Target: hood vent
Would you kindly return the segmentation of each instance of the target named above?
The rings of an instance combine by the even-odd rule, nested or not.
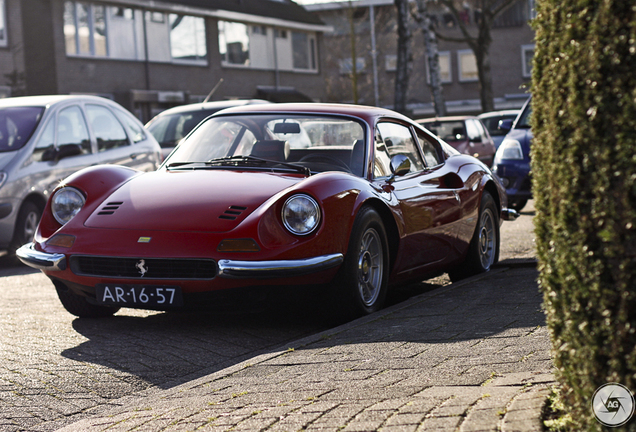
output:
[[[124,203],[122,202],[109,202],[103,207],[102,207],[98,213],[98,215],[110,215],[114,214],[115,211],[119,209],[119,207]]]
[[[236,220],[246,209],[247,211],[247,207],[239,206],[230,206],[224,213],[219,216],[219,219],[232,220]]]

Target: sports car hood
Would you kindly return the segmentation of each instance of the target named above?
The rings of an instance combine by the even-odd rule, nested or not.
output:
[[[259,172],[240,172],[220,170],[196,170],[192,171],[160,171],[137,176],[124,184],[105,199],[102,203],[86,220],[85,226],[95,228],[146,230],[212,232],[226,232],[234,228],[252,212],[273,195],[299,182],[303,177]]]

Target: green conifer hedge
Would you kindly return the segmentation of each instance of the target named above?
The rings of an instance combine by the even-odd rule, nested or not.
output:
[[[554,358],[565,404],[571,411],[576,430],[602,430],[591,409],[592,397],[598,386],[617,381],[636,393],[636,0],[536,0],[536,42],[532,82],[533,111],[532,126],[535,136],[532,146],[533,189],[537,214],[535,221],[541,286],[553,346]],[[627,424],[615,430],[636,431],[636,418]]]

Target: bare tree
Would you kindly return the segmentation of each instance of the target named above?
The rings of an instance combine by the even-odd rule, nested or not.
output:
[[[428,9],[428,0],[417,0],[417,11],[414,15],[415,19],[419,23],[424,36],[427,66],[428,66],[429,85],[436,115],[437,117],[446,116],[446,108],[442,88],[440,67],[439,60],[439,52],[437,43],[437,39],[431,18]]]
[[[359,100],[358,93],[358,82],[357,59],[356,34],[355,33],[354,10],[353,1],[349,0],[348,17],[349,23],[351,58],[351,74],[353,97],[353,103],[357,105]]]
[[[401,113],[407,113],[406,104],[408,87],[411,63],[412,63],[412,55],[410,46],[411,34],[409,26],[409,9],[408,0],[393,0],[397,10],[398,36],[397,61],[395,82],[394,109]]]
[[[486,112],[494,110],[494,94],[492,88],[492,81],[490,57],[489,51],[492,40],[491,32],[495,19],[520,0],[474,0],[475,12],[475,17],[477,32],[471,30],[462,16],[465,0],[437,0],[441,4],[446,6],[453,15],[463,37],[453,37],[436,31],[437,38],[447,41],[463,43],[467,43],[475,55],[480,86],[480,96],[482,111]]]

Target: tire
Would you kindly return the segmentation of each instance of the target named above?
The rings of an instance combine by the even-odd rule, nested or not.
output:
[[[484,191],[481,199],[478,221],[476,228],[470,243],[467,256],[464,262],[454,270],[448,272],[450,279],[454,282],[476,274],[486,272],[499,260],[500,238],[499,227],[498,208],[490,193]]]
[[[341,282],[338,287],[336,303],[346,318],[351,318],[372,313],[381,309],[386,298],[389,272],[389,252],[386,232],[381,218],[377,212],[370,207],[363,207],[355,219],[349,242],[347,254],[339,275]]]
[[[109,317],[115,314],[120,308],[118,307],[113,307],[94,305],[88,302],[87,298],[74,293],[60,282],[54,282],[58,296],[64,308],[73,315],[83,318],[96,318]]]
[[[10,246],[10,251],[12,255],[18,248],[27,243],[32,242],[41,217],[41,211],[37,205],[29,201],[25,201],[21,207],[17,217],[13,238],[12,242]]]
[[[509,202],[509,206],[510,208],[519,212],[524,208],[527,203],[528,199],[526,198],[519,198],[521,199],[510,200]]]

